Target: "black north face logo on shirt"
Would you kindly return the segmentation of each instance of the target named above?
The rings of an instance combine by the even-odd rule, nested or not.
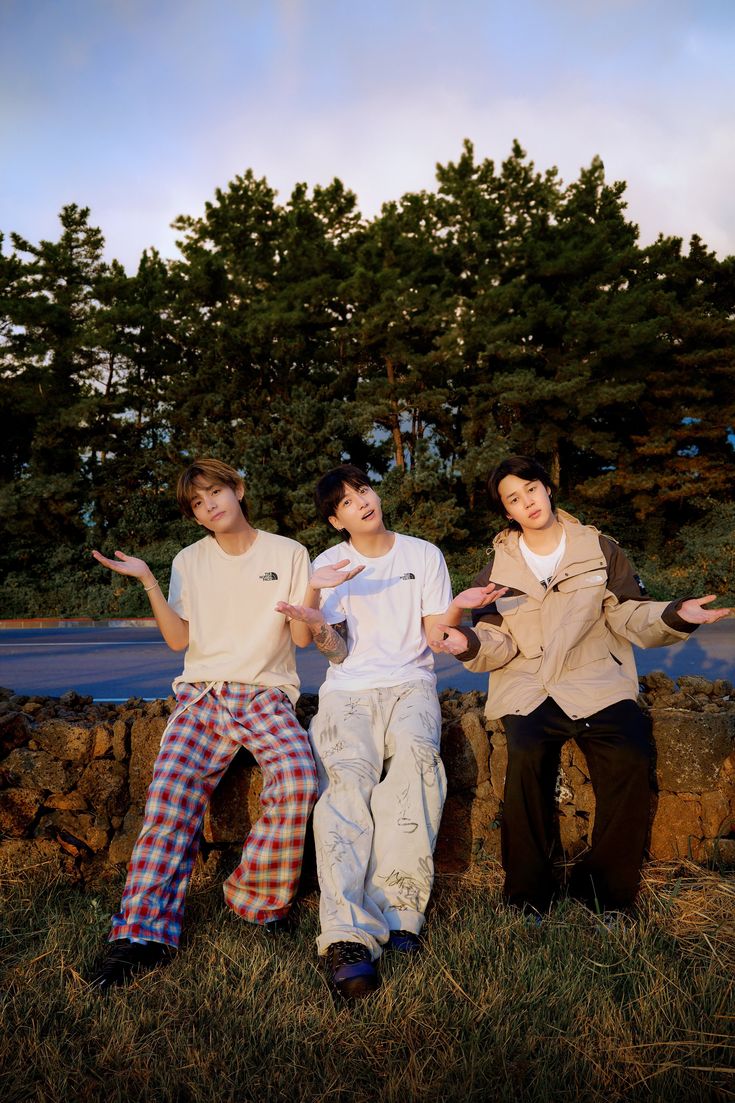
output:
[[[266,581],[278,581],[278,575],[274,572],[265,572],[263,575],[259,576],[261,580]]]
[[[415,580],[415,576],[412,572],[408,572],[401,576],[401,580]]]

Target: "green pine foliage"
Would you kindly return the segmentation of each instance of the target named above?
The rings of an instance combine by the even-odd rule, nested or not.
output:
[[[87,209],[73,204],[61,210],[58,240],[35,243],[13,234],[0,240],[0,565],[5,615],[145,613],[147,606],[138,589],[101,576],[88,554],[91,546],[143,555],[164,572],[174,551],[200,534],[178,516],[173,494],[178,471],[197,454],[221,457],[242,470],[254,523],[299,539],[315,554],[330,541],[313,508],[313,486],[325,469],[347,460],[367,469],[379,485],[391,525],[440,544],[458,581],[471,579],[501,522],[488,511],[485,484],[493,465],[510,452],[532,453],[546,464],[569,509],[621,540],[661,596],[710,590],[731,595],[735,456],[735,257],[719,259],[698,239],[661,238],[644,248],[626,211],[624,182],[609,182],[599,157],[566,185],[553,167],[540,172],[516,141],[503,164],[478,159],[467,141],[457,161],[437,166],[435,190],[406,194],[366,220],[343,182],[296,186],[285,200],[249,170],[215,193],[201,214],[177,218],[179,256],[171,261],[146,251],[134,275],[103,259],[104,239]]]

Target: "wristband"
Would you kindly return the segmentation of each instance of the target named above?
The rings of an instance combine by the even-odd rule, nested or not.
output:
[[[159,586],[159,584],[156,580],[153,585],[150,587],[144,587],[144,592],[148,593],[149,592]]]

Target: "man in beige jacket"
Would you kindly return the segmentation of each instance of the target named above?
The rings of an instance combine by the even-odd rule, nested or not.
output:
[[[550,476],[535,460],[518,456],[506,459],[491,473],[489,487],[492,504],[510,523],[495,539],[493,557],[473,585],[505,587],[504,595],[485,608],[474,610],[475,630],[443,626],[444,640],[432,639],[433,648],[455,654],[471,671],[491,671],[486,715],[503,720],[509,749],[501,831],[506,899],[516,906],[546,911],[555,892],[552,868],[554,791],[561,743],[572,737],[584,751],[597,800],[591,848],[573,873],[571,893],[601,911],[630,906],[637,892],[649,820],[651,740],[647,720],[637,705],[638,681],[632,646],[656,647],[684,640],[699,624],[716,621],[731,611],[704,608],[715,596],[670,602],[652,602],[643,592],[626,557],[614,541],[553,506]]]

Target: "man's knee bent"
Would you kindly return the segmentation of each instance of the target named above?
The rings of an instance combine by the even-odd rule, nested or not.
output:
[[[291,758],[285,760],[275,769],[270,773],[266,783],[267,788],[288,800],[303,801],[313,806],[318,796],[318,782],[316,768],[310,758]]]
[[[613,769],[624,769],[632,772],[638,770],[649,770],[654,757],[650,718],[632,701],[622,701],[592,719],[613,720],[614,741],[612,749],[614,753],[608,755],[607,760]],[[595,731],[593,723],[591,736],[594,742]],[[608,735],[604,728],[600,735]]]

